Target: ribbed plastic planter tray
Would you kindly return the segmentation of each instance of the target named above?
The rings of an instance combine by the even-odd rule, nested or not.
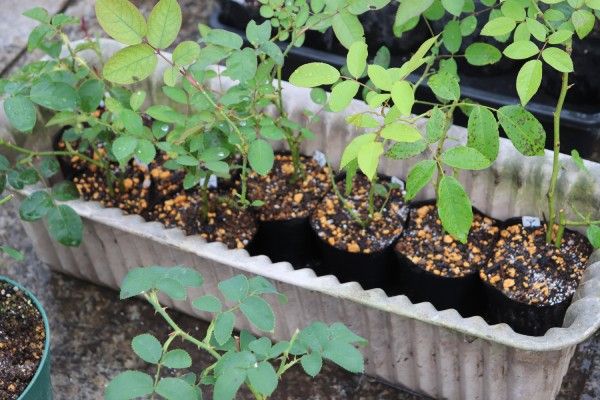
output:
[[[547,400],[556,396],[576,345],[592,335],[600,325],[600,251],[594,254],[564,321],[563,327],[550,329],[542,338],[516,334],[506,323],[490,326],[481,317],[463,318],[454,310],[438,311],[429,303],[413,304],[404,296],[389,297],[380,289],[364,290],[355,282],[341,284],[334,276],[317,277],[310,269],[294,270],[288,262],[273,263],[265,256],[250,257],[245,250],[230,250],[220,243],[208,243],[196,236],[185,236],[180,229],[166,229],[158,222],[146,222],[139,216],[122,214],[120,210],[102,208],[98,203],[75,200],[68,202],[84,220],[84,241],[79,248],[67,248],[51,240],[43,223],[26,223],[25,227],[40,258],[55,270],[116,289],[129,269],[144,265],[185,265],[194,267],[204,276],[206,283],[196,294],[216,291],[217,282],[239,273],[263,276],[273,281],[280,291],[288,295],[289,303],[284,306],[273,304],[277,317],[274,339],[289,338],[296,328],[305,326],[315,319],[327,322],[341,321],[370,342],[364,350],[367,373],[383,380],[433,397],[446,399]],[[521,156],[508,141],[502,140],[499,158],[489,170],[462,174],[461,179],[470,193],[475,207],[498,219],[524,215],[541,215],[545,207],[545,185],[551,172],[551,156],[528,158]],[[589,173],[580,172],[568,157],[563,156],[564,169],[559,185],[562,204],[574,204],[583,213],[590,212],[598,218],[600,199],[600,164],[586,162]],[[337,165],[343,146],[358,133],[344,122],[344,115],[324,114],[320,122],[310,126],[316,134],[316,139],[306,144],[304,151],[309,154],[318,149],[325,153],[333,165]],[[285,84],[286,109],[292,117],[302,122],[303,109],[318,109],[310,100],[309,91]],[[408,162],[385,162],[381,172],[403,178],[415,160]],[[39,147],[48,147],[54,132],[41,129],[35,135]],[[195,312],[188,302],[166,303],[181,311],[204,318],[209,316]],[[453,137],[466,137],[465,128],[451,127]],[[154,91],[152,82],[145,82],[145,88],[157,100],[161,91]],[[354,111],[368,108],[363,102],[354,101],[350,107]],[[111,42],[104,42],[106,54],[116,48]],[[36,188],[27,188],[19,192],[20,196],[29,194]],[[162,73],[157,71],[155,82],[162,84]],[[431,198],[434,194],[430,188],[421,198]]]

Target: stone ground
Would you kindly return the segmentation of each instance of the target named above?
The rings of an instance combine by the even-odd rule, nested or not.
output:
[[[116,292],[50,271],[34,254],[31,242],[20,225],[14,206],[10,205],[0,208],[0,243],[14,246],[24,251],[27,259],[21,263],[11,263],[1,257],[2,273],[24,284],[38,296],[48,312],[52,333],[52,375],[56,400],[89,399],[101,399],[103,389],[108,380],[122,370],[145,367],[130,350],[130,339],[140,333],[148,331],[163,339],[168,332],[146,303],[139,300],[119,301]],[[315,379],[310,379],[298,369],[291,370],[274,395],[273,400],[338,399],[380,399],[415,400],[424,398],[391,387],[367,377],[349,374],[328,364],[321,375]],[[94,19],[93,0],[2,0],[2,12],[0,16],[0,74],[5,75],[37,55],[24,52],[28,32],[34,25],[19,14],[37,4],[55,12],[66,9],[68,13],[85,18],[91,32],[98,33],[99,29]],[[587,400],[600,399],[600,332],[578,347],[562,386],[558,400]],[[183,39],[195,38],[197,22],[205,22],[212,8],[212,0],[180,0],[184,10]],[[206,328],[206,323],[174,312],[174,318],[189,332],[203,332]],[[208,359],[194,351],[195,366],[207,365]],[[133,1],[147,11],[155,1]],[[239,399],[250,399],[249,393],[241,393]]]

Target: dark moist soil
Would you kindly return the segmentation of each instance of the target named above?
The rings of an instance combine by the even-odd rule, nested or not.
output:
[[[409,223],[401,238],[396,245],[395,249],[421,268],[438,276],[447,277],[463,277],[479,271],[486,263],[495,243],[499,230],[496,221],[479,213],[475,212],[472,226],[466,244],[457,241],[450,235],[444,233],[435,205],[424,205],[410,210]]]
[[[403,199],[403,192],[399,189],[393,189],[386,207],[381,212],[376,214],[368,227],[364,228],[353,219],[349,212],[345,209],[334,191],[328,193],[312,215],[310,221],[312,226],[319,238],[336,248],[352,253],[363,253],[367,254],[377,252],[390,246],[402,233],[408,210]],[[367,178],[361,174],[357,174],[354,179],[352,193],[344,198],[351,205],[357,214],[364,218],[368,215],[368,195],[370,184]],[[384,199],[376,195],[374,208],[379,209],[383,205]],[[338,184],[339,192],[344,193],[345,182],[341,180]]]
[[[485,269],[480,272],[482,280],[494,286],[513,300],[532,305],[554,305],[566,301],[574,294],[584,271],[587,260],[592,251],[592,247],[584,236],[576,232],[570,231],[565,231],[561,247],[557,248],[551,244],[546,244],[545,237],[545,227],[531,228],[525,228],[519,223],[508,227],[500,231],[500,237],[494,248],[494,252]]]
[[[16,400],[25,389],[36,372],[44,351],[45,335],[44,323],[40,313],[27,295],[9,283],[0,281],[0,400]]]
[[[182,228],[188,236],[198,234],[208,242],[219,241],[231,248],[244,248],[249,244],[256,233],[257,227],[255,217],[250,211],[240,209],[231,203],[232,195],[222,190],[210,190],[209,197],[209,202],[211,209],[208,214],[208,222],[201,221],[200,196],[196,191],[187,192],[183,191],[169,199],[156,205],[151,213],[150,218],[163,223],[169,228],[176,227]]]
[[[272,171],[267,176],[261,176],[252,170],[248,177],[248,197],[252,200],[261,200],[265,203],[257,209],[258,218],[262,221],[277,221],[308,217],[314,210],[323,197],[331,188],[330,172],[328,167],[322,167],[311,157],[301,156],[301,162],[305,167],[304,177],[293,184],[291,180],[294,173],[294,168],[291,155],[287,154],[276,154]]]

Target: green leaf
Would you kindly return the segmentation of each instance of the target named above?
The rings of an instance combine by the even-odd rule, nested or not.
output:
[[[327,92],[321,88],[315,87],[317,88],[312,88],[310,92],[310,96],[313,102],[317,104],[322,105],[326,103],[327,101]]]
[[[214,333],[215,339],[219,345],[223,345],[229,340],[232,334],[235,320],[235,315],[230,311],[228,311],[218,315],[215,321],[215,326]]]
[[[145,164],[149,164],[155,159],[156,153],[156,149],[154,145],[151,141],[144,139],[138,140],[136,149],[134,154],[139,161]]]
[[[584,163],[584,162],[579,153],[576,149],[572,149],[571,154],[572,160],[579,169],[584,172],[588,172],[588,170]]]
[[[161,359],[161,363],[168,368],[174,369],[178,369],[189,368],[192,364],[192,360],[188,352],[182,349],[176,349],[167,352]]]
[[[159,121],[170,123],[180,123],[185,117],[183,116],[172,108],[168,106],[157,104],[149,107],[146,112],[149,116]]]
[[[130,159],[137,147],[138,143],[138,139],[132,136],[119,136],[114,142],[112,148],[112,152],[116,159],[121,163]]]
[[[157,57],[153,49],[147,44],[139,44],[124,48],[116,52],[105,64],[103,70],[103,74],[105,79],[114,83],[121,84],[130,84],[145,79],[153,73],[157,64]]]
[[[362,354],[352,345],[340,340],[334,340],[327,345],[322,354],[323,358],[328,359],[349,372],[356,373],[362,373],[364,370],[364,360]]]
[[[147,333],[136,336],[132,341],[131,345],[134,352],[144,361],[149,363],[156,364],[160,361],[162,354],[162,346],[160,342],[152,335]]]
[[[262,337],[258,339],[253,339],[248,345],[248,349],[249,349],[256,354],[267,357],[270,355],[272,346],[271,340],[265,337]]]
[[[458,16],[460,15],[462,11],[464,6],[465,0],[441,0],[441,3],[444,9],[454,16]]]
[[[163,49],[171,45],[178,35],[182,22],[182,12],[177,0],[160,0],[153,8],[148,18],[147,31],[147,39],[149,44],[156,48]]]
[[[252,325],[262,331],[269,332],[273,332],[275,325],[275,316],[271,307],[265,300],[258,296],[254,295],[244,298],[240,306],[240,309]]]
[[[471,204],[467,194],[458,180],[451,176],[443,176],[440,182],[438,190],[438,198],[437,203],[439,216],[443,226],[446,231],[455,238],[463,243],[466,243],[468,235],[473,219],[473,214]]]
[[[362,41],[357,41],[352,44],[349,49],[347,56],[347,64],[348,70],[353,77],[358,79],[363,75],[366,67],[366,63],[368,55],[368,48],[367,44]]]
[[[444,27],[442,34],[443,43],[446,48],[450,53],[454,53],[459,50],[462,42],[462,37],[460,25],[459,21],[454,20],[448,22]]]
[[[74,247],[78,246],[81,242],[83,234],[83,224],[81,219],[77,213],[70,207],[66,205],[59,205],[56,207],[51,209],[48,214],[48,228],[50,235],[53,239],[66,246],[70,246]]]
[[[274,154],[272,146],[269,143],[262,139],[257,139],[250,144],[248,156],[248,160],[252,169],[262,176],[266,175],[271,169],[273,165],[274,161]]]
[[[529,112],[521,106],[515,105],[501,107],[497,112],[498,120],[507,135],[517,150],[523,154],[528,156],[543,155],[545,146],[546,136],[545,130],[539,121]]]
[[[349,49],[353,43],[363,40],[364,42],[364,32],[363,27],[357,16],[352,14],[344,9],[342,9],[337,13],[335,14],[332,20],[332,27],[336,37],[345,48]]]
[[[587,235],[588,239],[594,248],[596,249],[600,248],[600,226],[596,225],[590,225],[587,229]]]
[[[422,160],[414,165],[409,172],[406,181],[406,193],[405,197],[407,201],[412,200],[430,181],[433,177],[436,167],[436,162],[433,160]]]
[[[469,115],[468,126],[468,139],[467,146],[477,150],[492,163],[497,157],[499,149],[499,133],[498,124],[492,112],[486,108],[481,106],[474,106]]]
[[[104,97],[105,89],[104,84],[102,81],[95,79],[89,79],[82,84],[79,88],[78,92],[81,104],[81,110],[88,112],[92,112],[96,110]]]
[[[356,159],[360,150],[366,145],[374,141],[377,136],[373,133],[368,133],[356,137],[347,145],[343,152],[340,163],[340,167],[341,169],[345,167],[352,161]]]
[[[535,19],[531,18],[527,18],[526,20],[526,24],[529,31],[537,40],[541,42],[545,41],[547,33],[547,30],[545,26],[541,23]]]
[[[458,80],[456,76],[445,72],[440,72],[433,75],[429,78],[428,83],[429,86],[436,96],[444,100],[450,101],[454,100],[458,100],[460,96],[460,88]]]
[[[248,295],[249,287],[249,283],[247,278],[243,275],[238,275],[218,283],[219,290],[228,301],[235,302],[239,302],[243,299]]]
[[[19,210],[20,218],[25,221],[35,221],[40,219],[47,215],[54,206],[52,199],[48,193],[44,191],[37,191],[26,197],[21,203]]]
[[[204,38],[205,42],[208,43],[236,50],[241,48],[243,44],[243,40],[238,34],[221,29],[211,29],[208,33]]]
[[[301,358],[300,362],[303,369],[308,375],[314,378],[321,371],[322,367],[322,358],[320,354],[316,352],[309,353],[311,354],[306,354]]]
[[[548,40],[549,44],[560,44],[564,43],[572,38],[573,34],[570,30],[560,29],[548,36]]]
[[[46,156],[41,159],[39,170],[44,177],[49,178],[55,175],[60,169],[59,163],[55,157],[51,156]]]
[[[501,10],[503,15],[516,21],[522,21],[526,18],[526,13],[525,9],[519,0],[507,0],[502,3]]]
[[[137,111],[143,104],[146,98],[146,92],[142,90],[139,90],[131,94],[130,101],[130,106],[133,111]]]
[[[0,253],[4,253],[5,254],[14,260],[18,262],[23,261],[25,258],[24,254],[16,249],[13,248],[5,245],[1,245],[3,246],[0,246]]]
[[[358,158],[358,165],[361,170],[371,182],[376,175],[379,162],[381,156],[384,152],[384,148],[382,142],[372,142],[366,144],[359,150],[357,160]]]
[[[200,47],[197,42],[191,41],[184,41],[177,45],[177,46],[173,52],[173,62],[178,65],[182,66],[186,66],[191,64],[197,61],[200,57]]]
[[[156,393],[168,400],[197,400],[198,397],[196,392],[192,386],[182,379],[170,377],[162,377],[155,388]]]
[[[32,86],[30,93],[30,100],[37,104],[52,110],[61,111],[74,110],[77,106],[79,102],[79,98],[75,89],[69,85],[62,82],[42,81]]]
[[[339,71],[335,68],[327,64],[320,62],[314,62],[312,63],[304,64],[295,70],[290,77],[289,80],[294,86],[309,88],[325,85],[330,85],[336,82],[340,77]]]
[[[520,60],[529,58],[539,53],[539,49],[537,45],[527,39],[522,41],[516,41],[505,48],[503,52],[506,57],[516,60]]]
[[[560,72],[573,72],[573,63],[571,58],[569,54],[563,50],[556,47],[548,47],[542,51],[542,58],[551,66],[555,69]]]
[[[477,150],[473,148],[465,146],[458,146],[446,150],[442,155],[442,161],[446,164],[454,168],[469,170],[479,170],[484,169],[490,166],[491,162],[487,157]]]
[[[50,17],[46,9],[45,9],[41,7],[34,7],[30,9],[29,9],[22,14],[22,15],[27,17],[38,21],[44,23],[49,23],[50,21]]]
[[[126,0],[98,0],[95,5],[96,17],[100,25],[109,36],[122,43],[128,45],[140,44],[147,31],[147,27],[145,19],[138,9],[130,2]]]
[[[246,371],[238,368],[232,368],[226,373],[218,375],[214,387],[213,398],[221,400],[233,400],[240,387],[246,378]]]
[[[468,36],[472,34],[475,30],[477,27],[477,18],[473,15],[471,15],[461,20],[460,25],[460,31],[462,36]]]
[[[249,382],[255,390],[264,396],[270,396],[276,388],[278,383],[278,377],[272,365],[268,361],[259,362],[256,367],[248,369],[247,373]]]
[[[354,97],[358,92],[359,88],[359,83],[355,81],[351,80],[347,80],[339,83],[334,86],[328,101],[329,107],[332,112],[338,112],[344,110],[351,102]]]
[[[506,17],[503,16],[489,20],[484,26],[481,31],[481,35],[486,36],[501,36],[509,33],[513,31],[516,27],[516,23],[513,19]]]
[[[422,139],[420,132],[412,125],[405,124],[405,123],[396,122],[385,126],[381,132],[381,137],[399,142],[414,142]]]
[[[394,26],[402,26],[406,23],[413,18],[421,15],[425,11],[433,4],[434,0],[421,0],[417,1],[405,0],[399,3],[395,19]]]
[[[400,111],[401,115],[406,116],[410,115],[415,101],[414,90],[412,86],[409,82],[405,81],[396,81],[392,86],[391,91],[391,95],[395,105]]]
[[[470,44],[465,51],[465,56],[469,64],[477,66],[481,66],[493,64],[497,62],[501,59],[501,54],[499,50],[492,45],[485,43],[479,42]]]
[[[106,389],[104,395],[106,400],[129,400],[150,395],[154,390],[154,383],[152,377],[148,374],[137,371],[126,371],[121,373],[111,380]]]
[[[7,98],[4,102],[3,108],[10,124],[17,130],[21,132],[28,132],[32,130],[36,122],[36,112],[33,102],[26,97],[21,95],[16,95]]]
[[[258,47],[263,44],[269,41],[271,37],[271,33],[272,29],[270,21],[268,20],[259,25],[252,19],[246,26],[246,35],[249,41],[253,46]]]
[[[571,16],[571,21],[579,38],[582,39],[586,37],[594,28],[596,17],[589,11],[584,9],[580,9],[574,11]]]
[[[429,143],[434,143],[440,140],[443,135],[447,129],[447,121],[446,114],[438,108],[436,107],[431,110],[431,115],[426,125],[426,138]]]
[[[521,68],[517,76],[516,83],[516,88],[522,105],[525,106],[537,92],[540,86],[542,79],[542,61],[535,59],[537,60],[531,60],[525,63]]]
[[[369,65],[367,69],[368,75],[374,85],[379,89],[387,91],[390,91],[393,83],[393,80],[389,72],[384,68],[378,65],[374,64],[373,65]]]
[[[233,79],[245,82],[251,79],[256,75],[257,69],[257,60],[255,51],[250,48],[244,48],[244,49],[236,51],[226,59],[226,69],[223,73],[223,75],[231,77]]]
[[[217,297],[210,295],[206,295],[195,299],[192,303],[193,307],[200,311],[204,311],[214,313],[220,312],[222,308],[221,301]]]

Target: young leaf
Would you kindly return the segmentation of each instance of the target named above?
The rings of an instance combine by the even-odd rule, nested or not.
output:
[[[442,161],[446,164],[454,168],[469,170],[479,170],[487,168],[491,165],[491,161],[479,151],[473,148],[465,146],[458,146],[446,150],[442,155]]]
[[[139,44],[124,48],[116,52],[105,64],[103,70],[103,74],[105,79],[114,83],[121,84],[130,84],[144,79],[151,75],[154,71],[157,63],[157,57],[153,49],[148,44]]]
[[[368,133],[356,137],[347,145],[343,152],[340,163],[340,169],[344,168],[352,161],[356,159],[359,152],[364,146],[374,141],[377,136],[373,133]]]
[[[360,352],[352,345],[340,340],[334,340],[327,344],[322,354],[324,358],[328,359],[346,370],[353,373],[362,373],[364,370],[364,360]]]
[[[584,9],[580,9],[574,11],[571,16],[571,21],[579,38],[582,39],[586,37],[594,28],[596,17],[589,11]]]
[[[540,86],[542,79],[542,61],[535,59],[537,60],[531,60],[525,63],[521,68],[517,76],[516,83],[516,88],[522,105],[525,106],[537,92]]]
[[[548,36],[548,43],[556,45],[557,44],[561,44],[571,39],[574,33],[570,31],[565,29],[560,29]]]
[[[358,165],[361,170],[370,181],[372,181],[376,174],[379,164],[380,156],[383,154],[384,150],[383,144],[380,142],[372,142],[365,145],[359,150],[357,160],[358,158]]]
[[[347,63],[348,70],[353,77],[358,79],[362,76],[365,70],[368,53],[368,49],[367,44],[362,41],[357,41],[352,44],[349,49],[347,56]]]
[[[503,52],[506,57],[516,60],[526,59],[531,57],[539,53],[539,49],[536,44],[528,40],[521,41],[516,41],[505,48]]]
[[[128,160],[133,154],[138,144],[138,139],[132,136],[119,136],[114,142],[112,148],[112,152],[115,157],[119,162],[123,162]]]
[[[239,368],[232,368],[228,373],[220,374],[217,377],[214,388],[213,398],[221,400],[233,400],[240,387],[246,378],[246,371]]]
[[[451,176],[442,176],[438,190],[438,201],[437,199],[438,212],[444,228],[449,234],[463,243],[466,243],[468,234],[473,220],[473,214],[471,204],[467,194],[458,180]]]
[[[236,50],[241,48],[243,44],[243,40],[238,34],[221,29],[211,29],[204,37],[205,42],[211,44],[224,47],[228,49]]]
[[[196,299],[192,302],[192,306],[196,309],[200,311],[204,311],[213,313],[220,312],[222,308],[221,301],[217,297],[210,295],[206,295]]]
[[[162,50],[172,44],[180,30],[182,22],[182,12],[177,0],[160,0],[153,8],[149,16],[147,26],[147,39],[149,44],[154,47]]]
[[[167,400],[197,400],[198,398],[197,394],[193,387],[183,380],[179,378],[169,377],[162,377],[158,383],[155,390],[157,394],[158,394]]]
[[[312,62],[301,66],[294,71],[288,80],[295,86],[309,88],[325,85],[330,85],[336,82],[340,77],[339,71],[335,68],[327,64],[320,62]]]
[[[135,45],[141,43],[147,31],[147,27],[145,19],[138,9],[129,1],[124,0],[98,0],[95,5],[96,17],[100,25],[109,36],[122,43],[128,45]]]
[[[9,246],[3,245],[1,246],[0,247],[0,253],[4,253],[5,254],[9,257],[18,262],[23,261],[25,258],[24,254],[16,249],[13,248]]]
[[[507,135],[517,150],[523,154],[528,156],[543,155],[544,151],[546,136],[545,130],[539,121],[529,112],[521,106],[515,105],[501,107],[497,112],[498,120]]]
[[[390,91],[393,83],[393,80],[389,72],[384,68],[378,65],[374,64],[373,65],[369,65],[367,69],[368,75],[371,80],[376,88],[387,91]]]
[[[253,368],[250,368],[247,373],[249,381],[253,388],[255,389],[264,396],[270,396],[276,388],[278,383],[278,377],[272,365],[266,361],[262,361]]]
[[[441,3],[444,9],[454,16],[458,16],[460,15],[462,11],[464,6],[465,0],[441,0]]]
[[[89,79],[82,84],[79,88],[78,92],[80,100],[82,110],[87,112],[91,112],[95,111],[98,107],[104,96],[105,90],[104,84],[101,80],[93,79]]]
[[[381,131],[381,135],[384,139],[388,139],[393,140],[399,142],[414,142],[423,138],[420,133],[414,126],[403,123],[397,122],[385,126]]]
[[[529,31],[534,38],[541,42],[545,41],[547,33],[546,27],[540,22],[533,18],[526,18],[526,24]]]
[[[391,94],[394,104],[400,111],[402,116],[407,116],[411,114],[413,105],[415,101],[414,92],[413,88],[409,82],[405,81],[397,81],[392,85]]]
[[[239,302],[248,295],[249,287],[249,283],[247,278],[243,275],[238,275],[218,283],[219,290],[228,301],[235,302]]]
[[[21,132],[28,132],[32,130],[36,122],[36,112],[33,102],[26,97],[21,95],[16,95],[7,98],[4,102],[4,111],[11,125],[17,130]]]
[[[268,20],[259,25],[252,19],[246,26],[246,35],[249,41],[253,46],[257,47],[264,44],[270,40],[272,27],[271,26],[271,22]]]
[[[156,149],[153,143],[146,139],[139,139],[137,145],[134,155],[136,156],[139,161],[145,164],[149,164],[155,159],[156,153]]]
[[[571,152],[572,161],[580,170],[584,172],[588,172],[588,170],[584,163],[584,162],[579,153],[575,148]]]
[[[173,62],[178,65],[182,66],[186,66],[192,64],[199,59],[200,55],[200,47],[197,42],[191,41],[183,41],[178,45],[173,52]]]
[[[444,45],[449,52],[453,53],[457,52],[460,48],[462,41],[462,36],[459,21],[453,20],[455,21],[450,21],[446,24],[442,33],[442,38]]]
[[[447,128],[447,123],[446,114],[438,108],[436,107],[431,110],[431,115],[426,125],[426,138],[429,143],[434,143],[440,140]]]
[[[506,17],[503,16],[489,20],[484,26],[481,31],[481,35],[486,36],[501,36],[509,33],[513,31],[516,27],[516,23],[513,19]]]
[[[214,333],[215,339],[219,345],[223,345],[229,340],[232,334],[235,320],[235,315],[230,311],[228,311],[218,315],[215,321],[215,326]]]
[[[358,41],[364,41],[364,32],[363,27],[357,16],[343,9],[334,15],[332,22],[332,27],[336,37],[343,46],[348,49],[350,48],[352,44]]]
[[[182,349],[169,350],[162,358],[161,362],[165,367],[173,369],[182,369],[191,367],[192,363],[192,360],[188,352]]]
[[[429,86],[436,96],[444,100],[458,100],[460,96],[460,88],[459,83],[457,77],[453,75],[446,72],[440,72],[433,75],[429,78],[428,83]]]
[[[104,395],[106,400],[128,400],[147,396],[153,393],[154,389],[154,383],[152,377],[148,374],[137,371],[126,371],[121,373],[111,380],[106,389]]]
[[[414,165],[409,172],[406,181],[406,193],[405,197],[407,201],[412,200],[429,182],[432,178],[436,169],[436,162],[433,160],[422,160]]]
[[[48,229],[51,237],[60,243],[66,246],[70,246],[74,247],[78,246],[81,242],[83,234],[83,224],[78,214],[70,207],[66,205],[59,205],[56,207],[51,209],[48,214]]]
[[[252,169],[261,175],[266,175],[271,169],[273,165],[274,159],[274,154],[273,149],[269,143],[262,139],[257,139],[250,144],[248,156],[248,160]]]
[[[306,354],[301,358],[300,362],[303,369],[308,375],[314,378],[322,369],[322,358],[320,354],[316,352],[309,353],[311,354]]]
[[[499,50],[495,47],[489,44],[480,42],[470,44],[465,51],[465,56],[469,64],[477,66],[481,66],[493,64],[497,62],[501,59],[501,54]]]
[[[22,220],[27,221],[35,221],[40,219],[47,215],[48,213],[54,206],[52,199],[46,191],[36,191],[23,200],[19,208],[19,215]]]
[[[139,90],[131,94],[130,101],[130,106],[133,111],[137,111],[143,104],[145,100],[146,96],[146,92],[142,90]]]
[[[587,229],[587,235],[588,239],[592,245],[595,249],[599,249],[600,247],[600,226],[596,225],[590,225]]]
[[[498,154],[499,148],[499,133],[498,124],[492,112],[486,108],[481,106],[474,106],[469,115],[468,126],[468,139],[467,146],[477,150],[491,162],[495,160]]]
[[[548,47],[542,51],[542,58],[551,66],[555,69],[560,72],[573,72],[573,62],[569,54],[563,50],[556,47]]]
[[[31,88],[30,95],[30,100],[37,104],[52,110],[59,111],[71,111],[75,109],[79,102],[79,97],[76,90],[71,86],[63,82],[54,82],[45,80],[36,84]]]
[[[160,361],[162,354],[162,346],[158,339],[152,335],[147,333],[136,336],[132,341],[131,345],[134,352],[144,361],[149,363],[156,364]]]
[[[435,0],[421,0],[419,1],[403,1],[399,2],[398,8],[396,14],[394,26],[402,26],[411,19],[420,15],[430,7]]]
[[[344,110],[351,102],[354,97],[357,93],[359,89],[359,83],[355,81],[351,80],[347,80],[339,83],[334,86],[331,92],[328,103],[329,107],[332,112],[338,112]]]
[[[226,60],[226,69],[223,74],[241,82],[245,82],[251,79],[256,75],[257,69],[257,60],[255,51],[250,48],[244,48],[244,49],[236,51]]]
[[[265,300],[258,296],[254,295],[244,298],[240,306],[242,312],[253,326],[262,331],[269,332],[273,332],[275,325],[275,316],[271,307]]]

